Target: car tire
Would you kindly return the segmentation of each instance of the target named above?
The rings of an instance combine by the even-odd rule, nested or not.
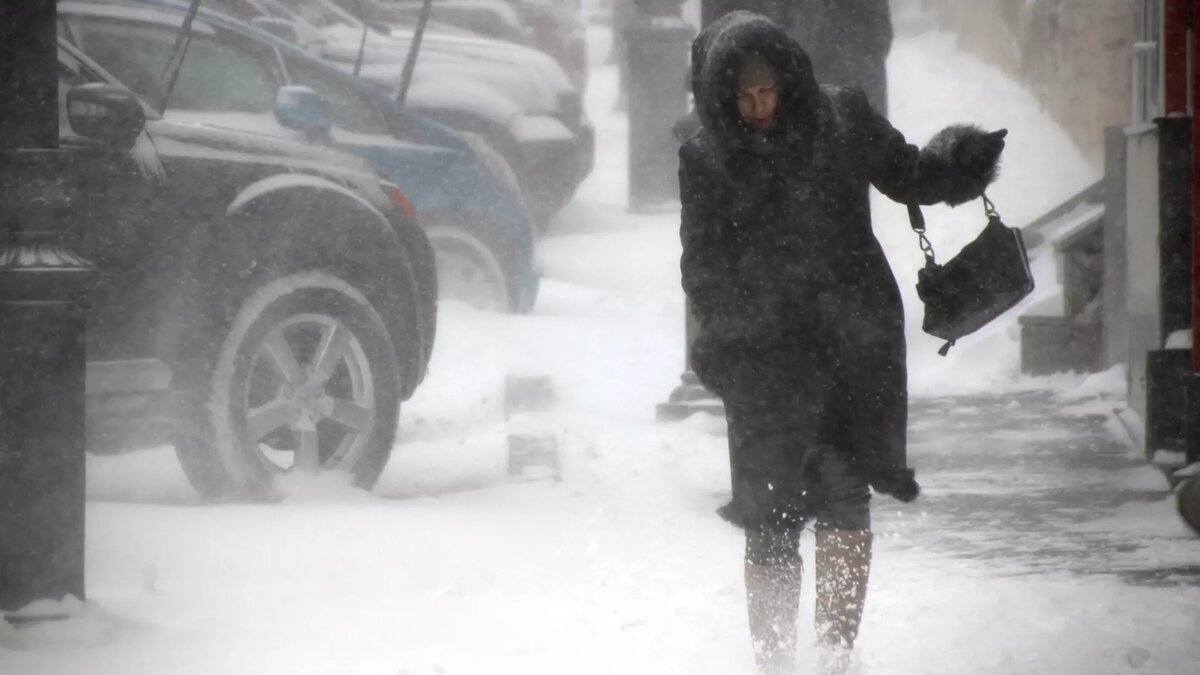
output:
[[[1196,534],[1200,536],[1200,476],[1192,476],[1185,479],[1175,489],[1178,511],[1183,520]]]
[[[275,479],[291,471],[338,471],[349,475],[355,487],[371,489],[385,467],[395,441],[401,390],[401,368],[384,320],[366,296],[352,284],[327,271],[312,270],[276,276],[246,293],[224,334],[210,368],[194,391],[198,400],[187,432],[176,439],[176,450],[187,477],[205,500],[264,501],[282,496]]]
[[[439,300],[458,300],[477,309],[489,311],[509,311],[519,306],[517,286],[497,252],[477,235],[464,227],[434,225],[425,229],[432,246],[437,268]]]

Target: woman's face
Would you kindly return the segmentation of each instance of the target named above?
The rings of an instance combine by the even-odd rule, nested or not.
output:
[[[768,129],[774,123],[778,101],[777,94],[777,86],[773,83],[750,86],[741,88],[737,98],[738,108],[741,118],[752,128],[760,130]]]

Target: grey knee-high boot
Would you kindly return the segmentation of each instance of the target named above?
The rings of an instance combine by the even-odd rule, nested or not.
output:
[[[745,581],[750,629],[757,666],[763,675],[781,675],[794,672],[797,617],[801,584],[802,565],[798,559],[793,563],[771,564],[756,564],[748,559],[745,564]]]
[[[829,647],[852,648],[857,637],[864,609],[869,575],[873,535],[869,530],[817,530],[816,535],[815,560],[816,574],[816,626],[821,643]]]

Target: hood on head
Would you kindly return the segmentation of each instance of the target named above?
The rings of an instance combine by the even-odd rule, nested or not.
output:
[[[792,139],[809,138],[814,131],[818,117],[820,91],[808,55],[782,28],[762,15],[744,11],[736,11],[721,16],[702,31],[692,43],[692,87],[697,115],[715,142],[726,150],[745,145],[754,133],[741,120],[737,105],[739,65],[744,54],[755,53],[768,63],[778,75],[779,100],[776,123],[769,135]]]

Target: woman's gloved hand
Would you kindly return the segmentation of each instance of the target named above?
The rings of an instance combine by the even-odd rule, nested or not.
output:
[[[877,492],[891,496],[899,501],[906,503],[914,501],[919,495],[921,489],[915,479],[915,472],[911,469],[903,469],[878,474],[870,479],[870,485]]]
[[[921,151],[918,161],[917,201],[922,204],[946,203],[951,206],[957,206],[979,198],[998,175],[999,157],[1005,146],[1006,129],[988,132],[977,126],[969,124],[956,124],[945,128],[938,132]]]

